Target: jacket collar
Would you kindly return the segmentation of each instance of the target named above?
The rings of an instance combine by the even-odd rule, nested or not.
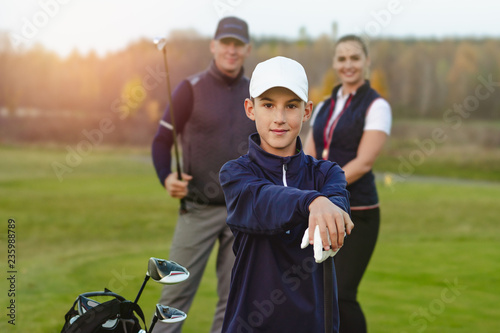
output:
[[[298,153],[294,155],[285,157],[278,156],[267,152],[260,147],[260,137],[257,132],[249,136],[249,146],[248,155],[251,161],[255,163],[264,169],[272,171],[274,173],[282,173],[283,165],[286,164],[288,172],[293,174],[298,171],[305,162],[305,155],[302,149],[300,137],[297,137],[297,145],[296,145]]]
[[[357,89],[355,93],[352,95],[356,96],[356,95],[360,96],[362,95],[370,89],[370,82],[369,80],[365,80],[365,83]],[[332,99],[335,100],[337,99],[337,95],[339,91],[342,86],[342,84],[340,84],[333,88],[333,90],[331,96]]]
[[[208,70],[210,74],[216,78],[217,79],[224,82],[226,85],[231,86],[235,84],[243,77],[244,73],[244,69],[243,67],[241,68],[239,73],[238,74],[235,78],[227,76],[218,69],[215,63],[215,59],[214,61],[213,59]]]

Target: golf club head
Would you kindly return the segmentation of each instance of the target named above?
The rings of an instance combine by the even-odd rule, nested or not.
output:
[[[155,281],[164,284],[174,284],[179,283],[184,281],[188,278],[190,274],[187,269],[180,265],[172,261],[165,260],[152,257],[153,258],[149,258],[147,275],[151,277]]]
[[[184,320],[188,317],[187,316],[184,312],[172,307],[166,306],[157,303],[156,308],[155,315],[156,315],[159,321],[166,323],[174,323],[179,322]]]
[[[100,303],[96,301],[81,295],[78,297],[77,306],[78,312],[80,316],[92,308],[100,304]],[[117,326],[118,322],[118,318],[114,319],[110,319],[108,320],[103,324],[101,326],[106,329],[113,329]]]
[[[157,50],[163,51],[167,43],[167,40],[165,38],[157,37],[153,39],[153,41],[156,46],[159,49]]]

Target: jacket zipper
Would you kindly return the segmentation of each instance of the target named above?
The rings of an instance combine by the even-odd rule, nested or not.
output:
[[[287,165],[285,162],[283,165],[283,184],[286,188],[288,186],[287,184],[286,177]]]
[[[286,177],[287,165],[285,162],[283,165],[283,184],[286,188],[288,186],[287,184]],[[289,235],[292,232],[289,230],[288,229],[285,233]]]

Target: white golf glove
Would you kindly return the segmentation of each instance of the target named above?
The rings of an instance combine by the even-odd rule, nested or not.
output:
[[[320,234],[319,228],[320,227],[316,226],[314,232],[313,246],[314,256],[316,263],[321,263],[329,257],[335,256],[338,251],[334,251],[331,249],[327,251],[324,251]],[[309,244],[309,233],[307,228],[303,236],[301,244],[302,249],[306,248]],[[331,241],[328,233],[328,242],[331,246]]]

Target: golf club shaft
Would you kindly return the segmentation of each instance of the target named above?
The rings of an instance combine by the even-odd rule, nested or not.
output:
[[[179,152],[177,140],[177,136],[175,120],[175,114],[172,99],[171,89],[167,59],[166,46],[163,49],[164,67],[165,65],[166,77],[167,93],[169,100],[171,118],[173,138],[174,150],[177,172],[178,180],[182,180],[182,174],[179,157]],[[187,212],[185,201],[184,199],[180,199],[180,214]]]
[[[149,330],[148,333],[151,333],[152,332],[155,325],[158,320],[158,316],[157,318],[156,313],[154,316]]]
[[[137,304],[140,297],[144,289],[146,284],[148,281],[150,277],[150,276],[146,274],[146,276],[135,300],[134,303],[135,304]]]
[[[333,331],[333,270],[333,258],[329,256],[324,262],[323,266],[324,272],[323,271],[324,287],[324,309],[325,331],[327,333],[332,333]]]

